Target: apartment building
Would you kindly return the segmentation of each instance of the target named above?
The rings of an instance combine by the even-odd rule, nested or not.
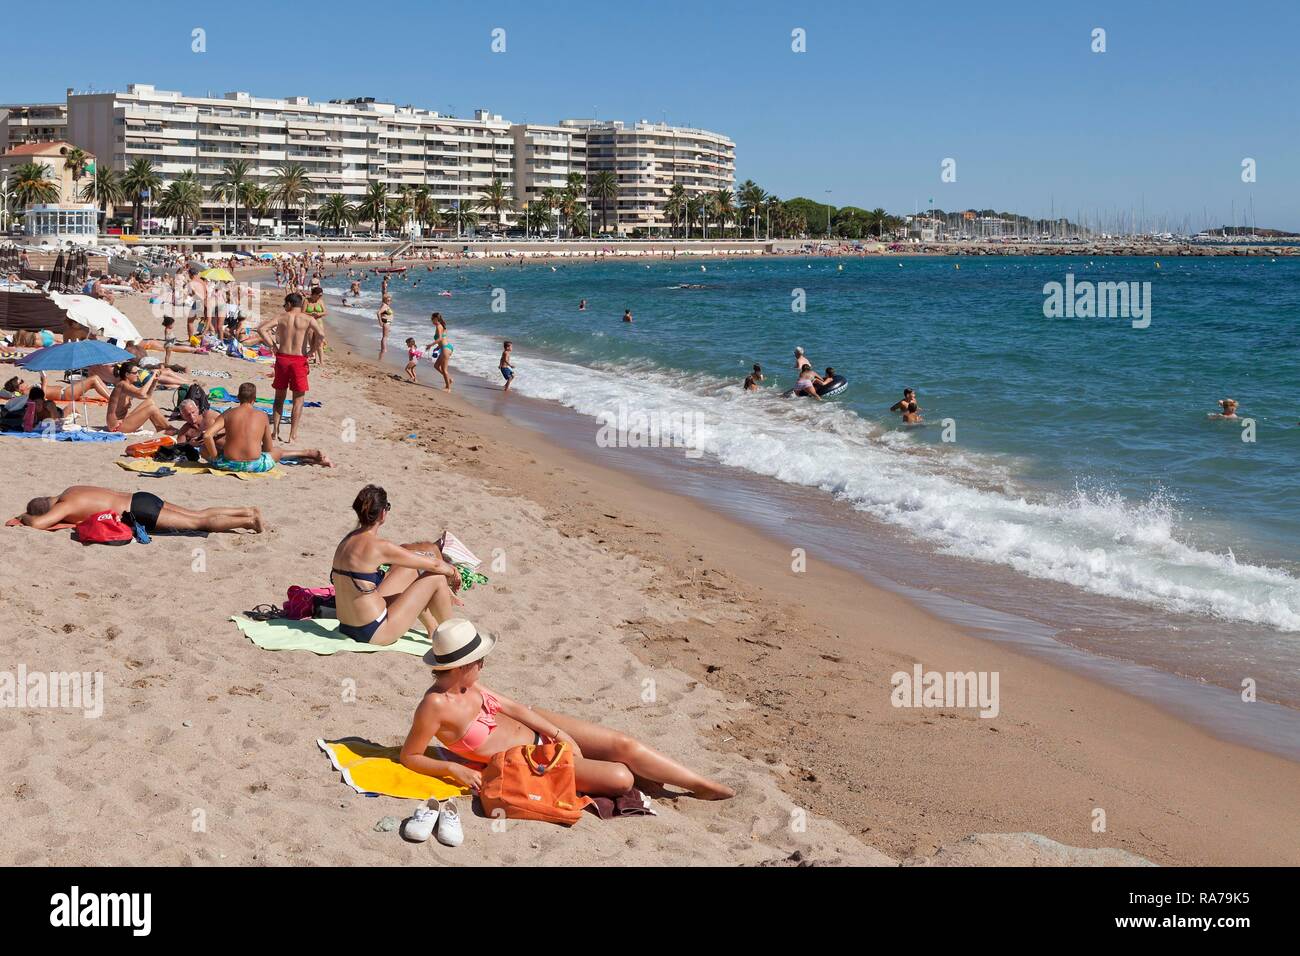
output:
[[[588,174],[587,153],[585,130],[561,125],[517,124],[511,127],[514,155],[514,176],[516,205],[520,208],[526,203],[536,202],[547,190],[563,190],[567,185],[570,174],[577,173],[586,179]]]
[[[269,100],[238,91],[219,97],[199,97],[132,83],[125,92],[68,94],[68,135],[104,157],[120,173],[141,157],[150,159],[164,183],[187,171],[195,174],[206,191],[220,179],[229,160],[244,160],[250,165],[250,181],[269,189],[275,184],[275,171],[286,162],[303,164],[316,192],[314,205],[330,194],[341,193],[353,202],[361,199],[371,181],[384,182],[394,197],[405,188],[426,187],[438,208],[453,208],[460,202],[478,199],[495,178],[513,192],[513,142],[508,121],[482,110],[471,119],[443,116],[433,111],[378,102],[371,97],[316,103],[303,96]],[[220,219],[224,208],[209,197],[205,202],[204,218]]]
[[[0,105],[0,153],[18,146],[31,143],[62,141],[66,139],[67,108],[64,103],[48,104],[22,104]]]
[[[561,126],[585,131],[589,177],[606,170],[615,173],[618,195],[607,214],[611,229],[623,234],[635,231],[652,235],[665,233],[672,228],[666,209],[674,186],[681,185],[689,197],[735,188],[735,144],[727,137],[710,131],[642,121],[630,126],[618,121],[572,119],[561,121]]]
[[[313,206],[335,192],[357,203],[372,182],[383,182],[393,197],[408,189],[426,189],[434,207],[448,212],[481,199],[495,180],[501,181],[511,202],[499,221],[511,223],[521,208],[549,189],[563,189],[571,172],[589,179],[601,169],[616,173],[619,195],[606,217],[621,232],[663,233],[670,227],[664,211],[673,186],[680,183],[690,195],[734,187],[734,143],[720,134],[662,124],[567,120],[555,125],[513,123],[482,109],[469,118],[451,117],[426,109],[380,102],[370,97],[314,102],[305,97],[264,98],[237,91],[218,96],[194,96],[133,83],[123,92],[67,93],[67,138],[121,173],[139,158],[150,158],[164,183],[190,171],[205,188],[204,219],[220,221],[225,210],[209,193],[230,160],[243,159],[250,165],[250,182],[273,188],[277,169],[287,162],[303,164],[316,192]],[[479,220],[487,226],[497,217],[480,209]]]

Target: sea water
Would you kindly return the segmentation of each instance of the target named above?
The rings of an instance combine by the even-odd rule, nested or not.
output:
[[[957,592],[1046,623],[1080,646],[1233,687],[1243,673],[1262,683],[1261,696],[1296,706],[1300,690],[1300,259],[999,257],[792,258],[575,262],[414,267],[390,285],[398,315],[388,345],[400,352],[409,333],[424,347],[431,337],[428,312],[440,310],[450,326],[454,369],[497,381],[502,338],[514,341],[515,392],[565,405],[584,417],[645,416],[657,423],[689,423],[691,443],[706,461],[817,493],[862,516],[861,525],[830,524],[842,553],[879,551],[880,531],[943,571],[908,573],[906,584]],[[1072,289],[1089,282],[1150,283],[1145,317],[1047,317],[1048,290],[1068,281]],[[794,346],[802,346],[819,372],[829,365],[851,382],[846,392],[828,402],[780,397],[795,380]],[[915,388],[925,425],[910,428],[888,410],[906,386]],[[379,278],[369,275],[361,299],[342,311],[373,322]],[[1225,396],[1238,399],[1240,422],[1210,418]],[[756,362],[767,377],[758,393],[744,393],[740,382]],[[335,294],[347,287],[338,275],[326,283]],[[438,378],[424,363],[422,380]]]

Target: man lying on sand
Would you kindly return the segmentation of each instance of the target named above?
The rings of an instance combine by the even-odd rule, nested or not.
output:
[[[92,486],[72,486],[55,497],[37,497],[28,502],[25,512],[7,521],[6,526],[23,526],[52,531],[74,527],[79,522],[106,511],[116,513],[130,511],[146,530],[223,532],[239,530],[264,531],[260,510],[256,508],[211,508],[193,511],[165,503],[155,495],[143,491],[133,494]]]
[[[214,467],[226,471],[256,473],[269,472],[285,455],[273,446],[271,422],[265,413],[256,407],[257,393],[255,384],[248,382],[240,384],[237,395],[239,404],[223,413],[216,428],[204,431],[202,441],[202,457]],[[303,463],[333,467],[333,463],[318,449],[295,450],[288,456]],[[219,435],[222,440],[219,447],[217,440]]]
[[[473,764],[486,765],[494,754],[518,746],[563,741],[573,750],[577,792],[581,794],[616,797],[633,788],[636,778],[682,788],[697,798],[714,800],[734,797],[732,788],[702,776],[624,734],[582,720],[530,707],[492,692],[478,682],[486,658],[496,645],[496,638],[481,633],[466,619],[451,619],[440,624],[433,635],[433,647],[423,659],[433,667],[434,681],[417,707],[399,759],[404,766],[421,774],[452,778],[464,786],[478,788],[482,783],[480,769],[425,756],[426,748],[434,741]]]

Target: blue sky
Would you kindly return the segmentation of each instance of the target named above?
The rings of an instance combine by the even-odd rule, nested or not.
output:
[[[362,2],[167,4],[126,0],[112,6],[75,0],[51,6],[3,4],[3,33],[26,41],[7,43],[0,102],[61,99],[66,87],[114,89],[136,81],[198,94],[243,89],[261,96],[306,95],[315,100],[362,94],[464,114],[483,106],[514,121],[551,121],[570,116],[660,120],[720,130],[737,141],[738,178],[752,178],[774,193],[907,212],[932,200],[942,208],[991,207],[1035,214],[1102,215],[1145,209],[1149,224],[1220,224],[1252,207],[1257,224],[1300,231],[1300,132],[1294,45],[1300,29],[1299,3],[1127,2],[879,3],[653,2],[455,4],[401,0]],[[190,36],[196,26],[207,30],[207,53],[192,53]],[[941,160],[956,159],[957,182],[940,182]],[[491,53],[491,30],[506,30],[506,53]],[[1106,53],[1091,53],[1091,31],[1106,29]],[[1241,182],[1241,162],[1256,159],[1257,182]],[[790,50],[794,28],[806,30],[807,52]]]

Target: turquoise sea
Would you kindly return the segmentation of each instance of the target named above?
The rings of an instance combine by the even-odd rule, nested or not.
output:
[[[931,555],[952,575],[980,583],[961,591],[1077,636],[1080,646],[1232,687],[1244,661],[1267,681],[1272,699],[1296,706],[1300,692],[1300,259],[1196,258],[1191,259],[964,257],[641,261],[414,268],[392,284],[399,320],[389,344],[398,349],[408,333],[426,345],[429,311],[440,310],[451,325],[455,369],[496,381],[501,339],[514,340],[518,393],[561,403],[583,416],[644,414],[669,430],[687,426],[705,461],[810,491],[863,520],[840,544],[849,553],[856,532],[864,554],[885,535],[912,554]],[[1044,284],[1075,282],[1150,282],[1149,325],[1139,329],[1127,318],[1045,318]],[[824,403],[779,397],[794,381],[793,347],[802,345],[818,370],[831,365],[851,382],[844,395]],[[926,425],[907,428],[888,409],[906,385],[916,388]],[[361,300],[341,309],[361,322],[374,316],[379,279],[370,275]],[[739,383],[756,361],[768,376],[760,394],[745,394]],[[1238,399],[1242,423],[1209,418],[1224,396]],[[337,275],[326,286],[337,295],[347,283]],[[437,377],[424,363],[421,379]]]

